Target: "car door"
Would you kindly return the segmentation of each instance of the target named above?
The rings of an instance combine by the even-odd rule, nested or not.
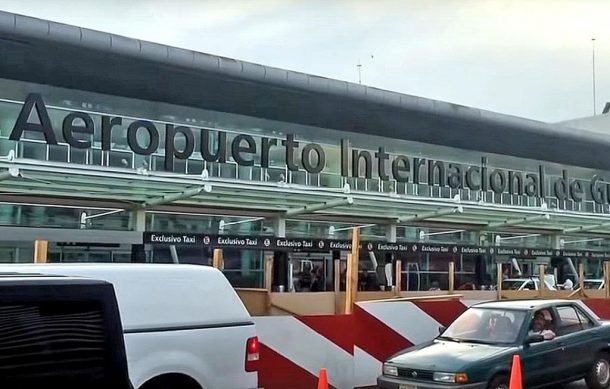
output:
[[[537,343],[533,343],[528,345],[524,345],[521,356],[522,362],[522,371],[525,387],[533,387],[548,382],[549,377],[555,377],[560,373],[562,360],[564,355],[558,343],[557,339],[552,339]],[[527,331],[531,328],[531,324],[534,316],[532,313],[528,326]]]
[[[575,376],[587,371],[593,362],[594,355],[590,349],[596,335],[593,321],[578,306],[571,304],[561,305],[556,307],[556,313],[558,321],[556,331],[557,336],[556,339],[563,353],[561,374],[566,378]]]

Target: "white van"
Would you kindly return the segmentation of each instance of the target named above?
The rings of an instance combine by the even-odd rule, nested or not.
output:
[[[129,374],[133,387],[137,389],[253,389],[258,387],[257,367],[259,356],[259,345],[252,319],[235,291],[221,272],[211,267],[192,265],[166,264],[10,264],[0,265],[0,272],[39,273],[94,278],[112,283],[115,289],[123,327]]]

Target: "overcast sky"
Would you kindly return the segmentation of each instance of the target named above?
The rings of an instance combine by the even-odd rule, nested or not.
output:
[[[80,1],[58,0],[0,0],[0,9],[8,11],[233,58],[358,83],[357,63],[362,63],[362,83],[381,88],[544,121],[554,122],[593,114],[592,81],[592,37],[596,38],[597,113],[610,98],[610,0],[540,0],[518,1],[470,0],[321,0],[191,0],[94,0]]]

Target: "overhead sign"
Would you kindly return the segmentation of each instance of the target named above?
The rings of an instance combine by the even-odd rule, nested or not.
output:
[[[489,254],[489,247],[465,245],[434,243],[408,242],[391,243],[385,242],[363,242],[362,247],[369,251],[394,252],[411,253],[427,253],[450,254],[461,255],[459,254],[470,255]]]
[[[148,244],[202,246],[206,246],[212,248],[235,248],[269,250],[302,251],[320,251],[343,250],[351,250],[351,242],[334,240],[299,238],[283,238],[260,236],[225,235],[205,234],[185,234],[153,232],[144,232],[144,243]]]
[[[153,232],[144,232],[144,244],[188,246],[202,246],[212,248],[248,249],[280,251],[300,251],[327,252],[335,250],[350,251],[352,247],[351,241],[344,240],[298,238],[283,238],[264,236],[221,235],[211,234],[188,234]],[[409,242],[390,243],[379,241],[363,241],[360,248],[365,251],[410,254],[444,254],[449,256],[456,255],[485,255],[519,257],[547,257],[560,256],[576,258],[610,258],[610,252],[583,250],[561,250],[542,248],[534,248],[462,245],[456,244]]]
[[[90,113],[79,111],[67,112],[62,120],[61,131],[53,126],[41,94],[33,93],[28,95],[22,107],[9,137],[12,141],[20,141],[25,133],[39,133],[47,144],[54,145],[61,141],[77,149],[91,149],[93,143],[99,143],[102,150],[107,151],[111,149],[113,131],[127,131],[127,145],[135,154],[147,156],[159,153],[164,154],[164,169],[173,172],[175,161],[188,159],[197,151],[206,162],[225,163],[231,158],[240,166],[252,166],[256,164],[263,168],[268,168],[270,164],[270,151],[279,149],[285,156],[286,169],[295,172],[301,170],[314,174],[323,172],[326,167],[326,152],[320,144],[296,140],[295,134],[287,134],[283,139],[245,134],[230,134],[220,130],[192,127],[176,124],[129,119],[118,116],[100,115],[96,121]],[[552,196],[560,200],[572,200],[576,202],[590,200],[600,204],[610,204],[610,185],[603,176],[593,175],[588,181],[571,177],[565,168],[560,175],[551,177],[544,165],[539,165],[535,170],[524,172],[500,168],[490,165],[487,157],[481,157],[479,164],[465,164],[411,156],[389,152],[381,145],[376,151],[352,148],[348,139],[340,139],[340,169],[342,177],[377,177],[383,181],[394,180],[401,183],[425,184],[436,187],[477,191],[491,191],[497,194],[506,193],[541,198]]]

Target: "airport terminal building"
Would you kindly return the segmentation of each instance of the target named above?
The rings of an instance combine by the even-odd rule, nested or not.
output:
[[[260,287],[264,282],[264,257],[274,256],[276,284],[292,289],[291,277],[319,267],[326,281],[321,289],[332,288],[333,260],[344,258],[351,246],[351,226],[361,226],[363,245],[361,262],[375,275],[377,268],[400,258],[404,267],[403,290],[427,290],[437,284],[443,289],[449,261],[455,260],[459,283],[487,284],[498,263],[511,264],[506,271],[533,274],[536,263],[550,263],[556,258],[568,258],[569,269],[583,261],[590,277],[600,277],[602,261],[610,257],[610,166],[608,133],[544,123],[167,46],[8,13],[0,12],[0,261],[32,262],[35,240],[48,241],[48,261],[176,262],[210,264],[214,248],[223,248],[226,274],[235,286]]]

